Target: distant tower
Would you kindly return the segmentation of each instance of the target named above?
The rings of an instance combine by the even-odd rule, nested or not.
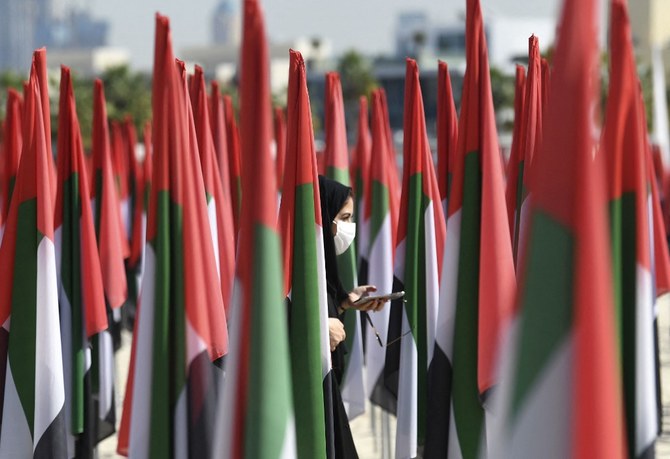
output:
[[[221,0],[217,6],[213,15],[212,24],[212,32],[213,42],[216,44],[232,46],[239,46],[241,38],[241,23],[240,14],[237,5],[238,2],[229,0]]]

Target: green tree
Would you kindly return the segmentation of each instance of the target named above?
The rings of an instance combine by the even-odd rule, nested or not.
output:
[[[7,98],[7,90],[12,87],[20,92],[22,92],[24,78],[17,73],[10,71],[0,72],[0,120],[4,120],[6,108]]]
[[[130,115],[133,119],[139,138],[141,138],[144,125],[151,117],[152,110],[151,97],[151,80],[149,76],[143,73],[131,71],[126,65],[107,69],[100,78],[104,81],[108,115],[109,119],[120,121]]]
[[[371,92],[377,87],[377,82],[373,74],[371,63],[355,50],[349,50],[340,57],[337,67],[337,71],[339,72],[342,86],[343,96],[345,104],[350,103],[356,103],[361,94],[369,97]]]

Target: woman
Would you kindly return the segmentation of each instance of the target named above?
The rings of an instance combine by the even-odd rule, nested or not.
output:
[[[352,189],[326,177],[319,176],[319,183],[327,282],[327,289],[329,316],[329,331],[333,372],[335,376],[332,393],[333,402],[335,457],[349,459],[358,457],[339,389],[341,383],[346,351],[343,342],[346,337],[343,324],[343,317],[348,309],[356,309],[364,311],[377,311],[383,308],[384,301],[377,300],[368,302],[361,306],[356,306],[355,301],[371,292],[376,291],[376,287],[369,285],[358,286],[349,292],[343,287],[338,274],[337,255],[343,254],[354,241],[356,227],[353,221],[354,203]]]

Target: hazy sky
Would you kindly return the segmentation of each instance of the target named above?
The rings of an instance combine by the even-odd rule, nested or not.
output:
[[[276,40],[289,39],[301,36],[321,36],[330,39],[336,53],[352,47],[371,53],[391,51],[393,47],[393,34],[396,17],[399,12],[410,10],[422,10],[427,12],[435,23],[455,20],[465,9],[465,0],[267,0],[262,2],[266,13],[266,22],[270,38]],[[211,16],[218,0],[55,0],[61,4],[88,4],[96,17],[105,18],[111,21],[110,44],[127,48],[132,52],[132,66],[148,69],[152,62],[154,27],[154,13],[158,11],[170,17],[176,54],[185,46],[209,43],[211,33]],[[482,0],[485,19],[494,15],[538,16],[554,15],[559,0],[536,0],[532,1],[506,0]]]

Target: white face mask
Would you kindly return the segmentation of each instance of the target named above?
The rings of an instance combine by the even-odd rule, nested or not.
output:
[[[337,255],[343,254],[349,247],[352,243],[355,237],[356,233],[356,223],[350,222],[336,221],[332,222],[336,224],[337,228],[336,234],[334,236],[335,250]]]

